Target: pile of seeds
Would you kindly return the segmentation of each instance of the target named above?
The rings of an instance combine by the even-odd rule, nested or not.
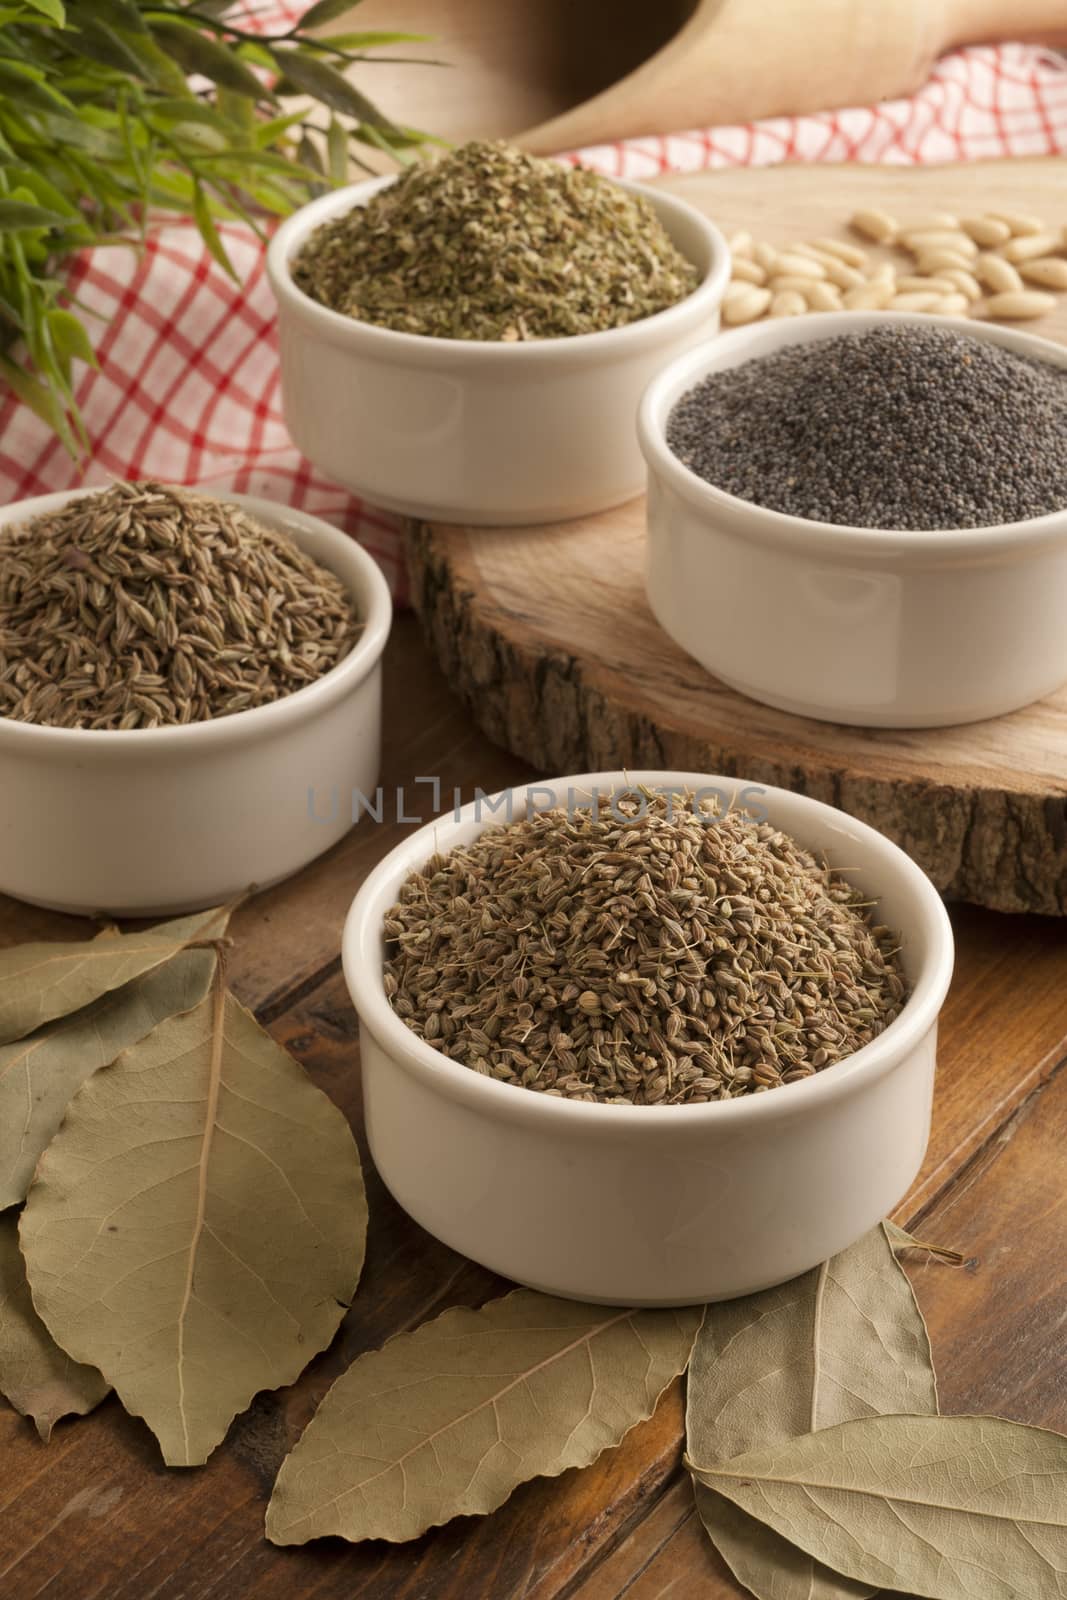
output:
[[[154,483],[116,483],[106,490],[74,499],[60,510],[0,530],[0,716],[56,727],[104,730],[147,728],[212,719],[279,699],[318,679],[348,653],[361,630],[349,594],[339,579],[306,556],[288,537],[269,529],[236,506]]]
[[[385,986],[394,1010],[418,1036],[454,1060],[499,1080],[560,1097],[625,1104],[700,1103],[737,1097],[808,1077],[871,1041],[899,1013],[906,995],[889,928],[870,925],[862,897],[786,835],[735,810],[720,817],[689,794],[618,797],[614,806],[557,808],[481,834],[472,844],[432,859],[407,881],[386,919]]]
[[[963,218],[949,212],[935,212],[901,221],[879,209],[856,211],[848,225],[867,242],[905,256],[899,267],[890,257],[872,261],[868,247],[827,236],[777,247],[742,230],[730,239],[732,270],[722,309],[723,321],[731,325],[824,311],[888,309],[1009,321],[1028,320],[1046,315],[1059,304],[1055,294],[1067,290],[1067,230],[1025,213],[995,212]]]
[[[879,326],[863,332],[790,347],[711,375],[681,398],[668,417],[667,440],[671,451],[698,476],[729,493],[769,509],[823,522],[896,530],[944,530],[1027,520],[1067,507],[1067,369],[1021,357],[982,338],[916,322]]]
[[[577,335],[621,326],[664,310],[697,287],[698,272],[677,250],[647,202],[594,173],[535,158],[501,142],[471,142],[436,163],[409,167],[395,183],[374,195],[368,203],[318,228],[292,265],[295,284],[315,300],[353,318],[404,332],[456,339],[513,341]]]

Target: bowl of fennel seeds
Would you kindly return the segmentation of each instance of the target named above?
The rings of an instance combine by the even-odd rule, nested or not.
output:
[[[651,609],[667,633],[717,678],[752,698],[788,712],[846,724],[895,728],[939,727],[1001,716],[1055,692],[1067,676],[1067,348],[996,324],[902,312],[849,312],[783,319],[738,330],[673,363],[651,384],[640,409],[639,434],[649,467],[647,593]]]
[[[522,524],[590,514],[640,494],[646,474],[634,436],[634,418],[642,390],[662,364],[716,331],[730,267],[726,241],[701,213],[666,191],[607,178],[530,155],[502,142],[476,141],[392,176],[333,191],[305,205],[279,228],[268,249],[268,272],[279,310],[282,393],[287,424],[297,444],[320,469],[371,501],[412,516],[484,524]]]
[[[10,505],[0,513],[0,779],[5,799],[5,826],[0,836],[0,891],[62,911],[144,916],[198,909],[287,876],[333,844],[352,825],[351,795],[376,785],[380,750],[380,659],[392,618],[388,588],[374,561],[344,534],[311,516],[240,494],[219,498],[158,483],[115,483],[102,490],[60,493]]]
[[[481,800],[410,834],[368,877],[348,914],[342,948],[345,977],[360,1018],[362,1081],[371,1151],[385,1183],[414,1218],[447,1244],[496,1271],[549,1293],[617,1304],[687,1304],[744,1294],[790,1278],[846,1246],[897,1205],[918,1172],[928,1138],[938,1018],[951,974],[954,944],[944,906],[923,871],[880,833],[819,801],[735,779],[672,771],[564,776]]]

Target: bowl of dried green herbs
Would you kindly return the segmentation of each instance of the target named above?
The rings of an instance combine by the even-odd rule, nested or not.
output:
[[[304,453],[328,475],[382,506],[410,515],[479,523],[522,524],[592,513],[639,494],[646,478],[635,436],[635,412],[644,386],[666,361],[717,332],[730,255],[719,231],[693,207],[663,191],[530,156],[503,143],[474,142],[434,162],[323,195],[284,222],[270,244],[267,269],[278,305],[283,403],[289,430]]]
[[[645,772],[567,776],[485,798],[412,833],[368,876],[349,913],[343,939],[344,974],[361,1022],[362,1084],[372,1156],[387,1186],[416,1220],[454,1249],[517,1281],[561,1296],[629,1305],[698,1303],[746,1294],[792,1278],[855,1241],[899,1202],[918,1172],[928,1140],[938,1021],[954,963],[951,927],[939,896],[919,866],[881,833],[807,796],[703,773]]]
[[[344,533],[305,513],[241,494],[221,498],[151,482],[115,482],[103,490],[64,492],[16,503],[0,510],[0,784],[5,802],[0,834],[0,892],[67,912],[146,915],[198,909],[287,876],[336,842],[353,823],[349,798],[376,785],[380,751],[380,660],[392,619],[389,590],[374,560]]]

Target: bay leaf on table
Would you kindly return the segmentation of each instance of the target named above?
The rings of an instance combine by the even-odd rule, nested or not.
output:
[[[454,1308],[359,1359],[336,1381],[281,1469],[267,1513],[267,1538],[279,1545],[300,1544],[323,1535],[404,1541],[458,1515],[487,1513],[501,1504],[521,1482],[588,1464],[653,1412],[664,1388],[686,1367],[703,1308],[631,1310],[581,1304],[519,1289],[478,1309]]]
[[[208,994],[217,963],[214,950],[183,950],[164,965],[100,997],[97,1001],[68,1017],[57,1019],[25,1038],[0,1046],[0,1207],[18,1204],[24,1199],[39,1158],[60,1125],[68,1103],[81,1084],[170,1015],[191,1009]]]
[[[992,1417],[888,1415],[850,1421],[715,1465],[689,1464],[700,1479],[824,1563],[862,1583],[937,1600],[1062,1600],[1067,1594],[1067,1436]]]
[[[358,1152],[346,1119],[301,1068],[218,983],[197,1007],[167,1020],[87,1081],[70,1102],[64,1123],[42,1157],[23,1212],[20,1237],[34,1304],[58,1344],[77,1360],[99,1367],[129,1412],[146,1419],[170,1465],[192,1466],[206,1460],[237,1413],[261,1390],[289,1384],[332,1338],[357,1285],[364,1253],[367,1212]]]
[[[888,1234],[881,1225],[829,1261],[784,1285],[728,1302],[710,1305],[694,1348],[687,1383],[687,1454],[700,1463],[717,1462],[849,1419],[888,1412],[937,1410],[936,1384],[928,1336],[908,1278],[896,1260]],[[873,1594],[871,1587],[838,1575],[699,1480],[694,1485],[698,1511],[708,1534],[739,1581],[761,1600],[833,1600]]]
[[[84,941],[31,943],[0,949],[0,1045],[19,1039],[59,1017],[69,1015],[174,957],[189,943],[223,936],[233,907],[226,906],[166,922],[140,932],[109,934]]]
[[[76,1363],[57,1346],[34,1310],[18,1240],[18,1216],[13,1210],[0,1217],[0,1390],[20,1413],[33,1419],[41,1439],[47,1443],[57,1420],[71,1414],[84,1415],[93,1409],[108,1392],[108,1384],[96,1369]]]

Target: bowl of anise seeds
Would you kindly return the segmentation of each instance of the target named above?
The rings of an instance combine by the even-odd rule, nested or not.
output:
[[[476,141],[393,176],[330,191],[301,208],[273,235],[267,270],[278,306],[282,395],[287,427],[300,448],[323,472],[372,502],[414,517],[484,524],[529,524],[594,513],[640,494],[646,477],[633,426],[642,389],[668,360],[716,332],[729,273],[729,251],[721,234],[699,211],[667,192],[535,157],[501,142]]]
[[[153,482],[116,482],[101,490],[65,492],[13,504],[0,511],[0,782],[5,822],[0,834],[0,892],[67,912],[135,916],[200,909],[289,875],[333,844],[352,824],[351,796],[375,787],[380,757],[380,661],[392,617],[388,587],[374,560],[349,537],[313,516],[244,495],[215,496]]]
[[[820,801],[736,779],[673,771],[568,776],[491,797],[409,834],[369,875],[350,909],[343,938],[344,973],[361,1022],[362,1083],[371,1151],[386,1185],[415,1219],[451,1247],[512,1279],[554,1294],[618,1304],[687,1304],[745,1294],[788,1279],[847,1246],[900,1201],[918,1172],[928,1139],[937,1027],[954,960],[950,924],[939,896],[921,869],[882,834]]]

